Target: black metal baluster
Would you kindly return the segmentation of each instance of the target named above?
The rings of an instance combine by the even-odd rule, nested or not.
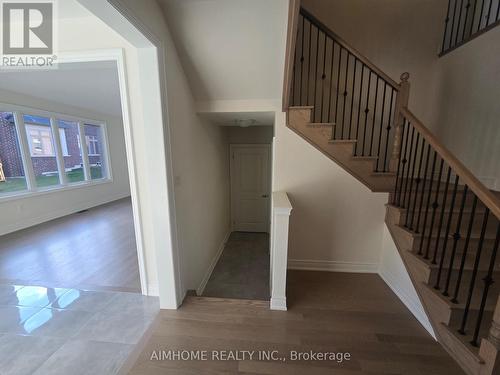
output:
[[[372,128],[370,146],[370,151],[368,155],[373,156],[372,150],[373,150],[374,135],[375,129],[376,116],[378,100],[379,82],[380,78],[377,74],[376,85],[375,98],[373,116]]]
[[[391,92],[390,107],[388,123],[386,130],[387,130],[386,141],[385,146],[384,161],[383,168],[383,172],[385,172],[388,170],[387,165],[387,159],[389,144],[391,125],[392,121],[393,105],[394,95],[395,89],[391,87]]]
[[[408,162],[408,166],[406,175],[404,192],[403,197],[403,202],[402,207],[406,208],[407,207],[406,203],[406,199],[408,190],[408,186],[410,177],[410,169],[414,163],[414,155],[413,151],[414,141],[415,129],[412,125],[412,132],[410,144],[410,152],[409,156],[407,160]]]
[[[422,169],[422,164],[424,153],[425,140],[422,136],[422,143],[420,146],[420,150],[419,152],[420,137],[420,133],[417,132],[417,147],[415,148],[416,156],[420,155],[418,166],[418,175],[415,180],[415,167],[417,164],[417,160],[414,161],[413,166],[413,170],[411,176],[410,190],[410,194],[408,198],[408,209],[406,210],[406,214],[405,227],[411,230],[413,225],[413,218],[415,215],[415,209],[417,202],[418,189],[418,185],[420,182],[420,173]],[[413,182],[417,183],[415,191],[413,189]],[[413,209],[412,206],[412,197],[413,199]],[[410,215],[411,217],[411,224],[410,221]]]
[[[453,246],[448,269],[449,269],[446,280],[445,287],[443,293],[444,296],[449,296],[449,290],[454,262],[458,245],[458,243],[461,238],[461,228],[464,210],[467,197],[468,190],[468,186],[465,185],[462,195],[460,210],[458,218],[455,232],[453,236]]]
[[[486,16],[486,22],[485,26],[486,28],[489,24],[489,22],[491,15],[492,8],[493,2],[493,0],[490,0],[490,2],[487,15]]]
[[[312,23],[313,22],[309,21],[309,35],[308,54],[308,65],[307,69],[308,71],[307,84],[307,88],[306,105],[310,104],[309,100],[310,84],[310,77],[311,65],[312,45]]]
[[[359,134],[359,128],[361,111],[362,101],[362,91],[363,87],[364,75],[365,66],[362,62],[361,71],[361,78],[359,94],[359,101],[357,118],[356,133],[356,139],[359,141],[355,143],[354,155],[357,156],[358,148],[358,144],[360,139]]]
[[[462,14],[463,4],[463,0],[461,0],[460,3],[460,7],[459,16],[457,24],[457,32],[455,38],[455,46],[458,42],[458,39],[460,28]],[[464,27],[465,29],[465,24]]]
[[[500,0],[497,5],[497,8],[495,20],[498,21],[500,16]]]
[[[336,137],[336,130],[338,127],[338,103],[339,95],[340,75],[341,70],[342,52],[343,48],[340,44],[339,47],[339,51],[338,68],[336,84],[336,91],[335,112],[335,122],[336,126],[333,127],[334,131],[334,140]]]
[[[420,201],[417,219],[417,225],[416,223],[415,233],[420,233],[420,226],[421,214],[423,209],[423,205],[425,193],[425,189],[427,178],[429,162],[430,157],[431,147],[429,144],[427,147],[426,163],[423,178],[423,182],[420,197]]]
[[[469,12],[469,7],[470,9],[471,4],[470,0],[467,0],[467,3],[465,9],[466,9],[465,16],[464,25],[463,29],[462,36],[461,40],[463,41],[465,39],[465,35],[467,28]]]
[[[335,54],[335,42],[332,38],[332,57],[330,71],[330,91],[329,96],[328,117],[328,121],[330,124],[331,114],[331,107],[332,97],[333,77],[334,58]],[[334,139],[334,132],[335,126],[333,126],[332,129],[332,137],[330,138]]]
[[[432,189],[434,178],[435,169],[437,160],[437,153],[435,150],[434,152],[432,170],[430,178],[428,197],[427,195],[426,209],[425,212],[421,238],[418,255],[423,255],[423,244],[424,244],[427,227],[428,215],[429,214],[430,202],[432,194]]]
[[[378,168],[380,159],[381,143],[382,139],[383,127],[384,123],[385,107],[386,98],[387,82],[386,84],[384,80],[383,82],[384,88],[383,92],[382,107],[381,118],[379,136],[378,145],[376,167],[375,171],[378,172]]]
[[[404,156],[400,154],[400,157],[403,156],[402,165],[403,165],[402,169],[401,178],[401,184],[398,197],[397,204],[398,207],[401,207],[401,196],[403,189],[403,185],[405,181],[404,178],[406,167],[407,162],[408,164],[408,143],[410,131],[410,126],[414,132],[414,129],[409,122],[405,119],[404,120],[405,125],[408,124],[408,130],[406,134],[405,147]]]
[[[458,2],[460,0],[455,0],[454,9],[452,20],[451,32],[450,37],[449,48],[453,47],[454,46],[453,41],[454,32],[456,15]]]
[[[436,264],[437,258],[437,254],[439,246],[441,235],[442,228],[444,220],[444,215],[446,207],[448,192],[450,182],[451,172],[451,167],[448,167],[447,177],[446,182],[445,189],[442,201],[442,205],[437,232],[436,242],[432,261],[432,264]]]
[[[430,227],[430,231],[428,239],[427,244],[425,255],[425,259],[429,259],[431,241],[434,228],[434,224],[436,216],[437,209],[439,206],[438,202],[441,184],[442,172],[443,172],[444,160],[441,158],[440,166],[439,171],[439,176],[437,182],[437,189],[435,195],[434,201],[432,205],[432,210],[433,208]]]
[[[368,119],[369,107],[369,97],[371,85],[371,78],[372,72],[373,71],[369,70],[368,75],[368,85],[366,99],[366,107],[364,111],[365,113],[364,133],[363,137],[362,150],[362,156],[365,156],[365,150],[366,136],[366,132],[368,124],[367,123]]]
[[[425,140],[422,136],[422,141],[420,151],[420,155],[418,173],[416,180],[415,179],[416,186],[415,190],[413,194],[413,208],[411,208],[411,216],[409,224],[408,221],[408,214],[410,210],[411,202],[408,208],[406,222],[409,229],[413,231],[413,225],[416,212],[416,208],[417,200],[418,196],[419,186],[421,182],[421,176],[425,144]],[[413,185],[411,185],[409,190],[413,192]],[[420,136],[420,133],[417,134]]]
[[[469,37],[473,34],[473,30],[476,16],[478,1],[479,0],[474,0],[474,4],[473,11],[470,28],[469,34],[468,38]],[[481,21],[480,19],[479,22]]]
[[[408,203],[406,203],[406,198],[405,199],[405,207],[407,207],[405,225],[405,227],[408,227],[409,213],[410,213],[411,205],[411,198],[413,193],[414,193],[413,189],[413,185],[415,178],[415,170],[417,162],[418,152],[420,140],[420,134],[417,130],[417,138],[415,144],[415,150],[414,157],[412,163],[412,170],[409,188],[408,191]],[[406,193],[405,196],[406,197]]]
[[[481,9],[480,15],[478,23],[478,27],[476,31],[477,32],[481,29],[482,19],[483,21],[484,7],[484,0],[482,0]]]
[[[403,141],[406,131],[406,120],[405,120],[402,125],[402,133],[399,151],[398,168],[397,166],[396,180],[393,197],[392,198],[392,204],[396,206],[398,193],[399,192],[398,187],[401,183],[402,179],[400,177],[400,173],[402,162],[403,157],[402,156],[403,145]]]
[[[354,64],[353,83],[352,88],[351,93],[352,91],[351,98],[351,105],[349,127],[349,134],[348,139],[352,139],[352,117],[354,105],[355,89],[356,79],[357,63],[358,59],[354,56]]]
[[[489,210],[487,207],[484,215],[482,228],[475,260],[473,271],[469,288],[468,296],[463,317],[461,326],[458,332],[463,335],[467,332],[465,330],[467,323],[468,315],[470,310],[470,306],[472,301],[473,294],[481,256],[489,215]]]
[[[500,222],[497,231],[496,238],[492,254],[490,260],[487,276],[483,279],[484,283],[484,287],[481,302],[473,337],[471,344],[476,347],[479,346],[478,343],[479,333],[488,295],[489,289],[494,282],[492,277],[496,262],[496,258],[499,246],[500,238]]]
[[[325,73],[326,67],[326,62],[327,42],[327,36],[324,32],[324,42],[323,63],[322,82],[322,86],[321,93],[322,91],[321,104],[321,115],[320,122],[323,123],[324,105],[324,86],[326,77],[326,71]]]
[[[341,135],[341,139],[344,139],[344,130],[346,121],[345,120],[345,111],[347,99],[348,92],[347,91],[348,71],[350,58],[351,55],[349,51],[347,51],[346,66],[345,70],[344,89],[343,95],[344,99],[343,100],[342,121]]]
[[[304,44],[305,24],[305,18],[306,17],[302,16],[302,40],[301,53],[301,57],[300,62],[301,60],[301,65],[300,94],[300,98],[299,103],[302,107],[303,103],[302,99],[303,93],[303,86],[304,66],[304,59],[305,61],[304,52]]]
[[[316,54],[315,64],[314,85],[314,89],[313,102],[314,108],[312,112],[312,122],[315,122],[316,117],[316,113],[318,109],[318,106],[316,101],[317,95],[317,91],[318,71],[319,49],[319,37],[320,31],[318,27],[317,29],[317,33]]]
[[[449,0],[448,2],[446,19],[445,20],[445,27],[442,44],[441,52],[444,52],[445,50],[446,39],[448,28],[450,17],[450,9],[451,1],[453,0]]]
[[[453,217],[457,193],[459,178],[456,174],[454,185],[452,200],[450,207],[446,230],[442,250],[437,278],[434,288],[440,290],[440,284],[442,273],[445,257],[447,252],[448,238],[450,230]],[[449,274],[451,274],[452,270],[450,267]],[[437,251],[437,245],[436,247],[436,253]]]
[[[474,222],[475,214],[476,209],[478,200],[477,196],[474,194],[473,204],[468,227],[467,235],[463,250],[458,276],[453,297],[450,302],[457,304],[458,302],[458,296],[460,288],[467,255]]]

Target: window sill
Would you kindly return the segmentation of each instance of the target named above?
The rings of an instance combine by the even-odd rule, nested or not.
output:
[[[82,182],[65,185],[57,185],[53,187],[38,189],[31,191],[26,191],[18,192],[4,196],[0,196],[0,203],[21,199],[29,198],[39,196],[60,192],[90,187],[108,184],[114,181],[110,178],[106,179],[102,179]]]

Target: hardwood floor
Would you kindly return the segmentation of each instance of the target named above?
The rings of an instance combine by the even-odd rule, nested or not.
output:
[[[55,287],[66,287],[96,290],[111,290],[131,292],[140,292],[140,284],[131,204],[129,199],[124,199],[91,209],[85,212],[68,216],[0,237],[0,283],[7,284],[37,285]]]
[[[153,333],[140,354],[130,373],[136,375],[175,374],[305,374],[309,375],[324,374],[355,375],[371,374],[432,375],[457,375],[464,374],[438,343],[434,341],[400,301],[377,275],[290,271],[288,286],[289,312],[270,311],[267,302],[259,301],[219,299],[202,297],[187,297],[180,309],[175,311],[161,311],[152,329]],[[160,350],[226,350],[277,350],[286,361],[257,360],[209,361],[191,361],[155,360]],[[349,353],[352,358],[340,364],[334,361],[291,361],[291,350],[302,352],[324,352]]]

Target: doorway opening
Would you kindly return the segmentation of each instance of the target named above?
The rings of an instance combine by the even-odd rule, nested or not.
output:
[[[0,200],[3,212],[11,213],[2,217],[2,228],[0,240],[0,282],[5,285],[14,285],[101,291],[116,291],[141,293],[141,281],[131,200],[118,69],[116,60],[61,62],[57,70],[15,71],[2,73],[0,125],[0,157],[5,178],[0,184]]]
[[[264,300],[270,300],[270,255],[269,244],[271,205],[272,151],[274,113],[225,113],[224,116],[218,115],[218,125],[224,126],[227,140],[228,170],[228,196],[230,211],[230,231],[223,250],[203,291],[201,296],[224,298]]]

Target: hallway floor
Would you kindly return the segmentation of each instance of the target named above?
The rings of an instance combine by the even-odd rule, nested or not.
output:
[[[212,297],[242,299],[269,300],[270,296],[269,281],[270,273],[269,235],[264,233],[232,232],[230,236],[221,256],[207,284],[203,293],[203,297]]]
[[[0,237],[0,284],[40,285],[54,287],[76,288],[96,290],[109,290],[141,293],[131,201],[127,198],[90,209],[84,212],[67,216]]]
[[[462,371],[443,349],[425,330],[378,275],[297,271],[290,271],[288,286],[289,311],[269,311],[269,303],[262,301],[234,300],[199,297],[187,297],[180,309],[175,311],[161,311],[152,328],[152,334],[131,371],[132,375],[233,374],[248,374],[369,375],[462,375]],[[161,349],[166,353],[173,350],[240,351],[276,350],[279,354],[279,360],[264,360],[244,358],[233,360],[217,360],[209,354],[210,361],[161,359]],[[340,363],[330,360],[292,360],[291,351],[304,352],[330,352],[350,354],[351,358]]]

